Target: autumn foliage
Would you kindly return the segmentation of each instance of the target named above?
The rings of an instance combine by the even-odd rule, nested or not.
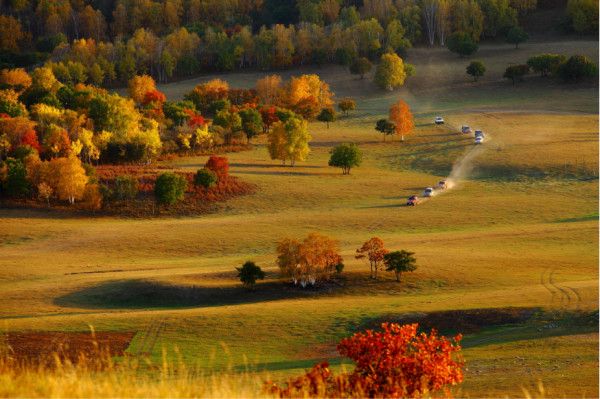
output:
[[[354,360],[355,368],[352,372],[335,376],[331,371],[326,362],[316,365],[304,375],[290,380],[283,386],[267,382],[267,391],[280,398],[303,397],[357,397],[416,398],[426,396],[443,389],[447,392],[448,386],[455,385],[463,381],[463,361],[459,354],[462,336],[458,335],[451,339],[441,336],[433,329],[429,334],[418,332],[418,324],[401,325],[394,323],[382,323],[380,331],[368,330],[360,332],[342,340],[337,347],[339,354]]]
[[[409,107],[404,101],[400,100],[391,106],[389,111],[390,119],[395,125],[395,133],[401,136],[401,140],[404,141],[404,136],[412,132],[414,128],[414,119]]]
[[[229,166],[228,159],[225,157],[214,156],[213,154],[208,160],[205,165],[206,168],[212,171],[217,175],[219,179],[227,178],[228,174]]]
[[[384,257],[389,251],[385,247],[382,239],[378,237],[373,237],[364,243],[360,248],[356,250],[355,259],[368,259],[371,271],[371,278],[377,278],[377,272],[380,267],[383,263]]]

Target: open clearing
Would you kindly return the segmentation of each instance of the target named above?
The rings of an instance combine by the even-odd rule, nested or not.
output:
[[[360,81],[338,67],[293,72],[318,72],[338,96],[356,96],[358,110],[327,128],[321,123],[311,123],[312,151],[308,160],[290,169],[270,160],[262,137],[250,151],[229,154],[231,174],[257,186],[256,193],[227,201],[219,211],[202,217],[141,219],[68,217],[64,214],[22,210],[0,210],[0,291],[0,329],[10,332],[42,331],[85,332],[91,323],[97,331],[136,332],[127,352],[148,354],[158,361],[164,348],[172,355],[176,347],[186,363],[204,368],[262,369],[276,376],[293,373],[327,357],[336,365],[343,363],[334,350],[337,340],[381,319],[409,320],[416,315],[449,331],[448,318],[456,318],[466,330],[464,355],[469,369],[457,395],[472,396],[523,395],[522,387],[533,393],[541,380],[548,396],[596,396],[598,391],[598,173],[598,91],[595,83],[570,86],[532,76],[514,87],[499,78],[506,65],[545,51],[570,54],[576,50],[598,59],[597,40],[525,44],[517,51],[506,45],[484,45],[476,57],[488,65],[487,77],[476,84],[468,82],[463,69],[469,62],[442,50],[414,49],[408,54],[418,73],[403,89],[389,94],[376,91],[368,80]],[[313,230],[339,239],[346,266],[343,285],[320,291],[300,291],[277,281],[274,251],[275,242],[284,237],[300,237]],[[368,278],[368,265],[353,258],[354,251],[371,236],[380,236],[389,248],[415,251],[419,268],[398,284],[387,272],[377,283]],[[462,123],[482,129],[492,137],[466,167],[466,176],[456,187],[413,208],[403,206],[407,197],[449,175],[456,160],[472,148],[472,139],[456,133]],[[416,116],[416,131],[404,142],[383,142],[372,126],[399,97],[408,102]],[[347,177],[327,165],[330,149],[339,142],[357,142],[364,152],[364,164]],[[250,293],[240,287],[233,268],[251,259],[267,271],[267,280]],[[193,172],[206,162],[206,157],[179,158],[167,165]],[[251,86],[262,73],[223,75],[234,86]],[[190,90],[195,80],[162,87],[172,99]],[[437,113],[445,117],[447,125],[436,126],[431,122]]]

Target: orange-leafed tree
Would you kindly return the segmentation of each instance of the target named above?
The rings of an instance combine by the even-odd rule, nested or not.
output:
[[[371,278],[377,278],[377,273],[379,269],[383,264],[384,257],[389,251],[384,247],[384,243],[382,239],[378,237],[373,237],[365,242],[361,247],[356,250],[355,259],[366,259],[369,261],[370,269],[371,273],[370,274]]]
[[[4,69],[0,71],[0,84],[8,86],[17,92],[20,93],[30,87],[32,83],[32,80],[29,74],[22,68],[17,68],[13,69]]]
[[[209,111],[209,105],[215,101],[227,99],[229,91],[229,86],[227,82],[219,79],[214,79],[198,85],[189,93],[185,97],[185,99],[193,102],[196,106],[197,110],[205,114]]]
[[[89,179],[85,172],[80,160],[73,155],[68,157],[55,158],[49,161],[46,167],[45,176],[46,183],[52,188],[60,200],[67,200],[71,205],[77,200],[82,199],[85,193],[85,189]]]
[[[414,119],[409,107],[403,100],[399,100],[399,101],[391,106],[389,112],[390,119],[395,125],[395,133],[401,137],[401,141],[404,141],[404,136],[411,133],[414,128]]]
[[[128,85],[128,92],[129,96],[133,99],[136,104],[143,104],[146,94],[146,93],[156,91],[156,87],[154,79],[148,75],[142,75],[140,76],[135,76],[129,80]]]
[[[290,109],[308,119],[314,119],[322,109],[333,106],[333,94],[330,89],[328,84],[322,81],[318,75],[311,75],[304,75],[297,77],[292,77],[286,87],[286,104]]]
[[[339,245],[338,241],[318,233],[311,233],[301,242],[294,239],[286,238],[279,242],[277,246],[277,262],[283,275],[291,278],[294,284],[299,284],[303,287],[309,285],[313,286],[320,282],[329,280],[335,273],[339,271],[342,264],[342,258],[339,254]]]

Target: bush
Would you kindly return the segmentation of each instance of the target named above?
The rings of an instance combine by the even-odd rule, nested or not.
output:
[[[256,280],[260,280],[264,279],[265,275],[261,268],[251,261],[247,261],[241,268],[235,268],[238,272],[238,276],[243,285],[251,289],[255,284]]]
[[[573,55],[564,63],[559,67],[558,72],[559,76],[566,82],[577,82],[583,79],[597,77],[598,73],[597,66],[585,56],[581,55]]]
[[[466,73],[474,78],[474,81],[477,81],[479,77],[483,76],[486,70],[485,66],[484,65],[481,61],[472,61],[466,68]]]
[[[565,55],[553,54],[540,54],[535,56],[531,57],[527,60],[527,65],[534,71],[540,73],[541,77],[545,77],[551,74],[556,74],[562,64],[566,62],[567,58]]]
[[[351,167],[356,167],[360,165],[362,161],[362,154],[359,148],[356,144],[353,143],[349,144],[341,144],[335,147],[331,151],[331,155],[328,165],[341,168],[344,175],[350,174]]]
[[[450,51],[458,54],[462,57],[472,55],[478,50],[478,46],[468,34],[461,32],[456,32],[448,37],[446,43],[447,47]]]
[[[216,184],[217,180],[217,174],[207,168],[203,168],[198,170],[194,176],[194,185],[198,187],[210,188],[212,186]]]
[[[168,172],[160,175],[156,179],[154,191],[156,200],[159,204],[171,205],[183,199],[185,195],[185,191],[187,187],[187,182],[184,177],[173,173]]]
[[[228,175],[229,166],[227,157],[221,157],[212,155],[208,160],[205,165],[205,169],[206,168],[212,171],[216,174],[219,179],[226,178]]]
[[[117,176],[115,180],[115,186],[113,191],[113,195],[115,199],[122,200],[131,200],[136,198],[139,190],[139,186],[138,181],[135,177],[128,175],[122,176]]]
[[[443,389],[448,385],[455,385],[463,380],[463,359],[457,354],[461,349],[460,342],[463,336],[459,335],[451,339],[438,335],[434,329],[430,334],[418,333],[418,324],[405,325],[401,326],[394,323],[383,323],[378,331],[369,330],[357,333],[350,337],[342,340],[337,347],[339,354],[355,361],[355,369],[350,373],[334,375],[327,362],[318,364],[305,374],[297,378],[290,379],[284,387],[271,383],[267,383],[268,392],[276,397],[283,398],[310,397],[336,398],[345,397],[366,397],[413,398],[433,396],[433,392]]]

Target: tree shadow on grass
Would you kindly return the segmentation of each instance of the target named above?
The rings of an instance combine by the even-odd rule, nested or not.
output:
[[[240,285],[219,286],[178,285],[148,280],[118,280],[104,283],[73,292],[55,299],[54,303],[59,306],[95,309],[125,309],[158,308],[209,307],[263,302],[294,298],[308,298],[331,293],[336,288],[332,285],[303,289],[281,281],[261,283],[256,286],[254,290],[250,290]]]

